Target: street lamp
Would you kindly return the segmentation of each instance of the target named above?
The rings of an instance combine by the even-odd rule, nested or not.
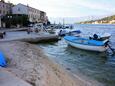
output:
[[[7,16],[9,21],[9,28],[11,25],[11,21],[10,21],[12,18],[12,16]]]

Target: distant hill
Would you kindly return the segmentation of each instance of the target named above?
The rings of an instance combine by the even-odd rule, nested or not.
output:
[[[53,23],[55,22],[57,24],[62,23],[62,25],[64,21],[65,24],[73,24],[77,22],[88,21],[92,20],[96,20],[104,17],[105,16],[98,16],[92,15],[94,16],[90,16],[76,17],[60,17],[52,18],[54,17],[49,17],[50,22]]]
[[[96,20],[92,20],[88,21],[80,22],[80,24],[115,24],[115,15],[113,15],[111,16],[106,17]]]

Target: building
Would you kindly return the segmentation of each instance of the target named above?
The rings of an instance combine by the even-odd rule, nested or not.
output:
[[[91,23],[93,24],[99,24],[99,22],[98,21],[94,21],[94,22]]]
[[[20,4],[15,5],[12,9],[12,13],[15,14],[24,14],[28,15],[30,23],[31,22],[39,22],[43,21],[46,15],[46,13],[37,9],[33,8],[29,6],[25,5],[18,3]]]
[[[4,15],[12,13],[11,12],[11,7],[12,7],[11,3],[7,3],[3,1],[5,0],[1,0],[0,3],[0,14],[1,16]]]
[[[47,19],[46,13],[44,11],[40,11],[40,18],[41,22],[45,23],[46,21],[46,17]]]
[[[115,20],[111,20],[110,22],[109,20],[109,24],[115,24]]]
[[[11,12],[12,4],[11,3],[7,3],[3,0],[1,0],[0,3],[0,26],[1,28],[3,24],[2,23],[1,19],[4,15],[12,13]]]

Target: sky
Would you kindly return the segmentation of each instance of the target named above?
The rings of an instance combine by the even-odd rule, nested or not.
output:
[[[115,0],[6,0],[4,1],[9,1],[15,4],[21,3],[26,5],[28,4],[30,6],[46,12],[48,17],[55,17],[53,18],[60,17],[82,17],[89,16],[93,16],[97,15],[95,16],[102,15],[115,14]]]

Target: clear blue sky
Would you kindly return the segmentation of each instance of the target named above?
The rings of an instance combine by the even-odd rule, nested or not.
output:
[[[15,4],[20,3],[27,5],[25,4],[30,4],[28,5],[44,11],[48,13],[46,14],[50,17],[81,17],[85,16],[98,15],[115,14],[115,0],[6,0],[4,1],[9,1]]]

